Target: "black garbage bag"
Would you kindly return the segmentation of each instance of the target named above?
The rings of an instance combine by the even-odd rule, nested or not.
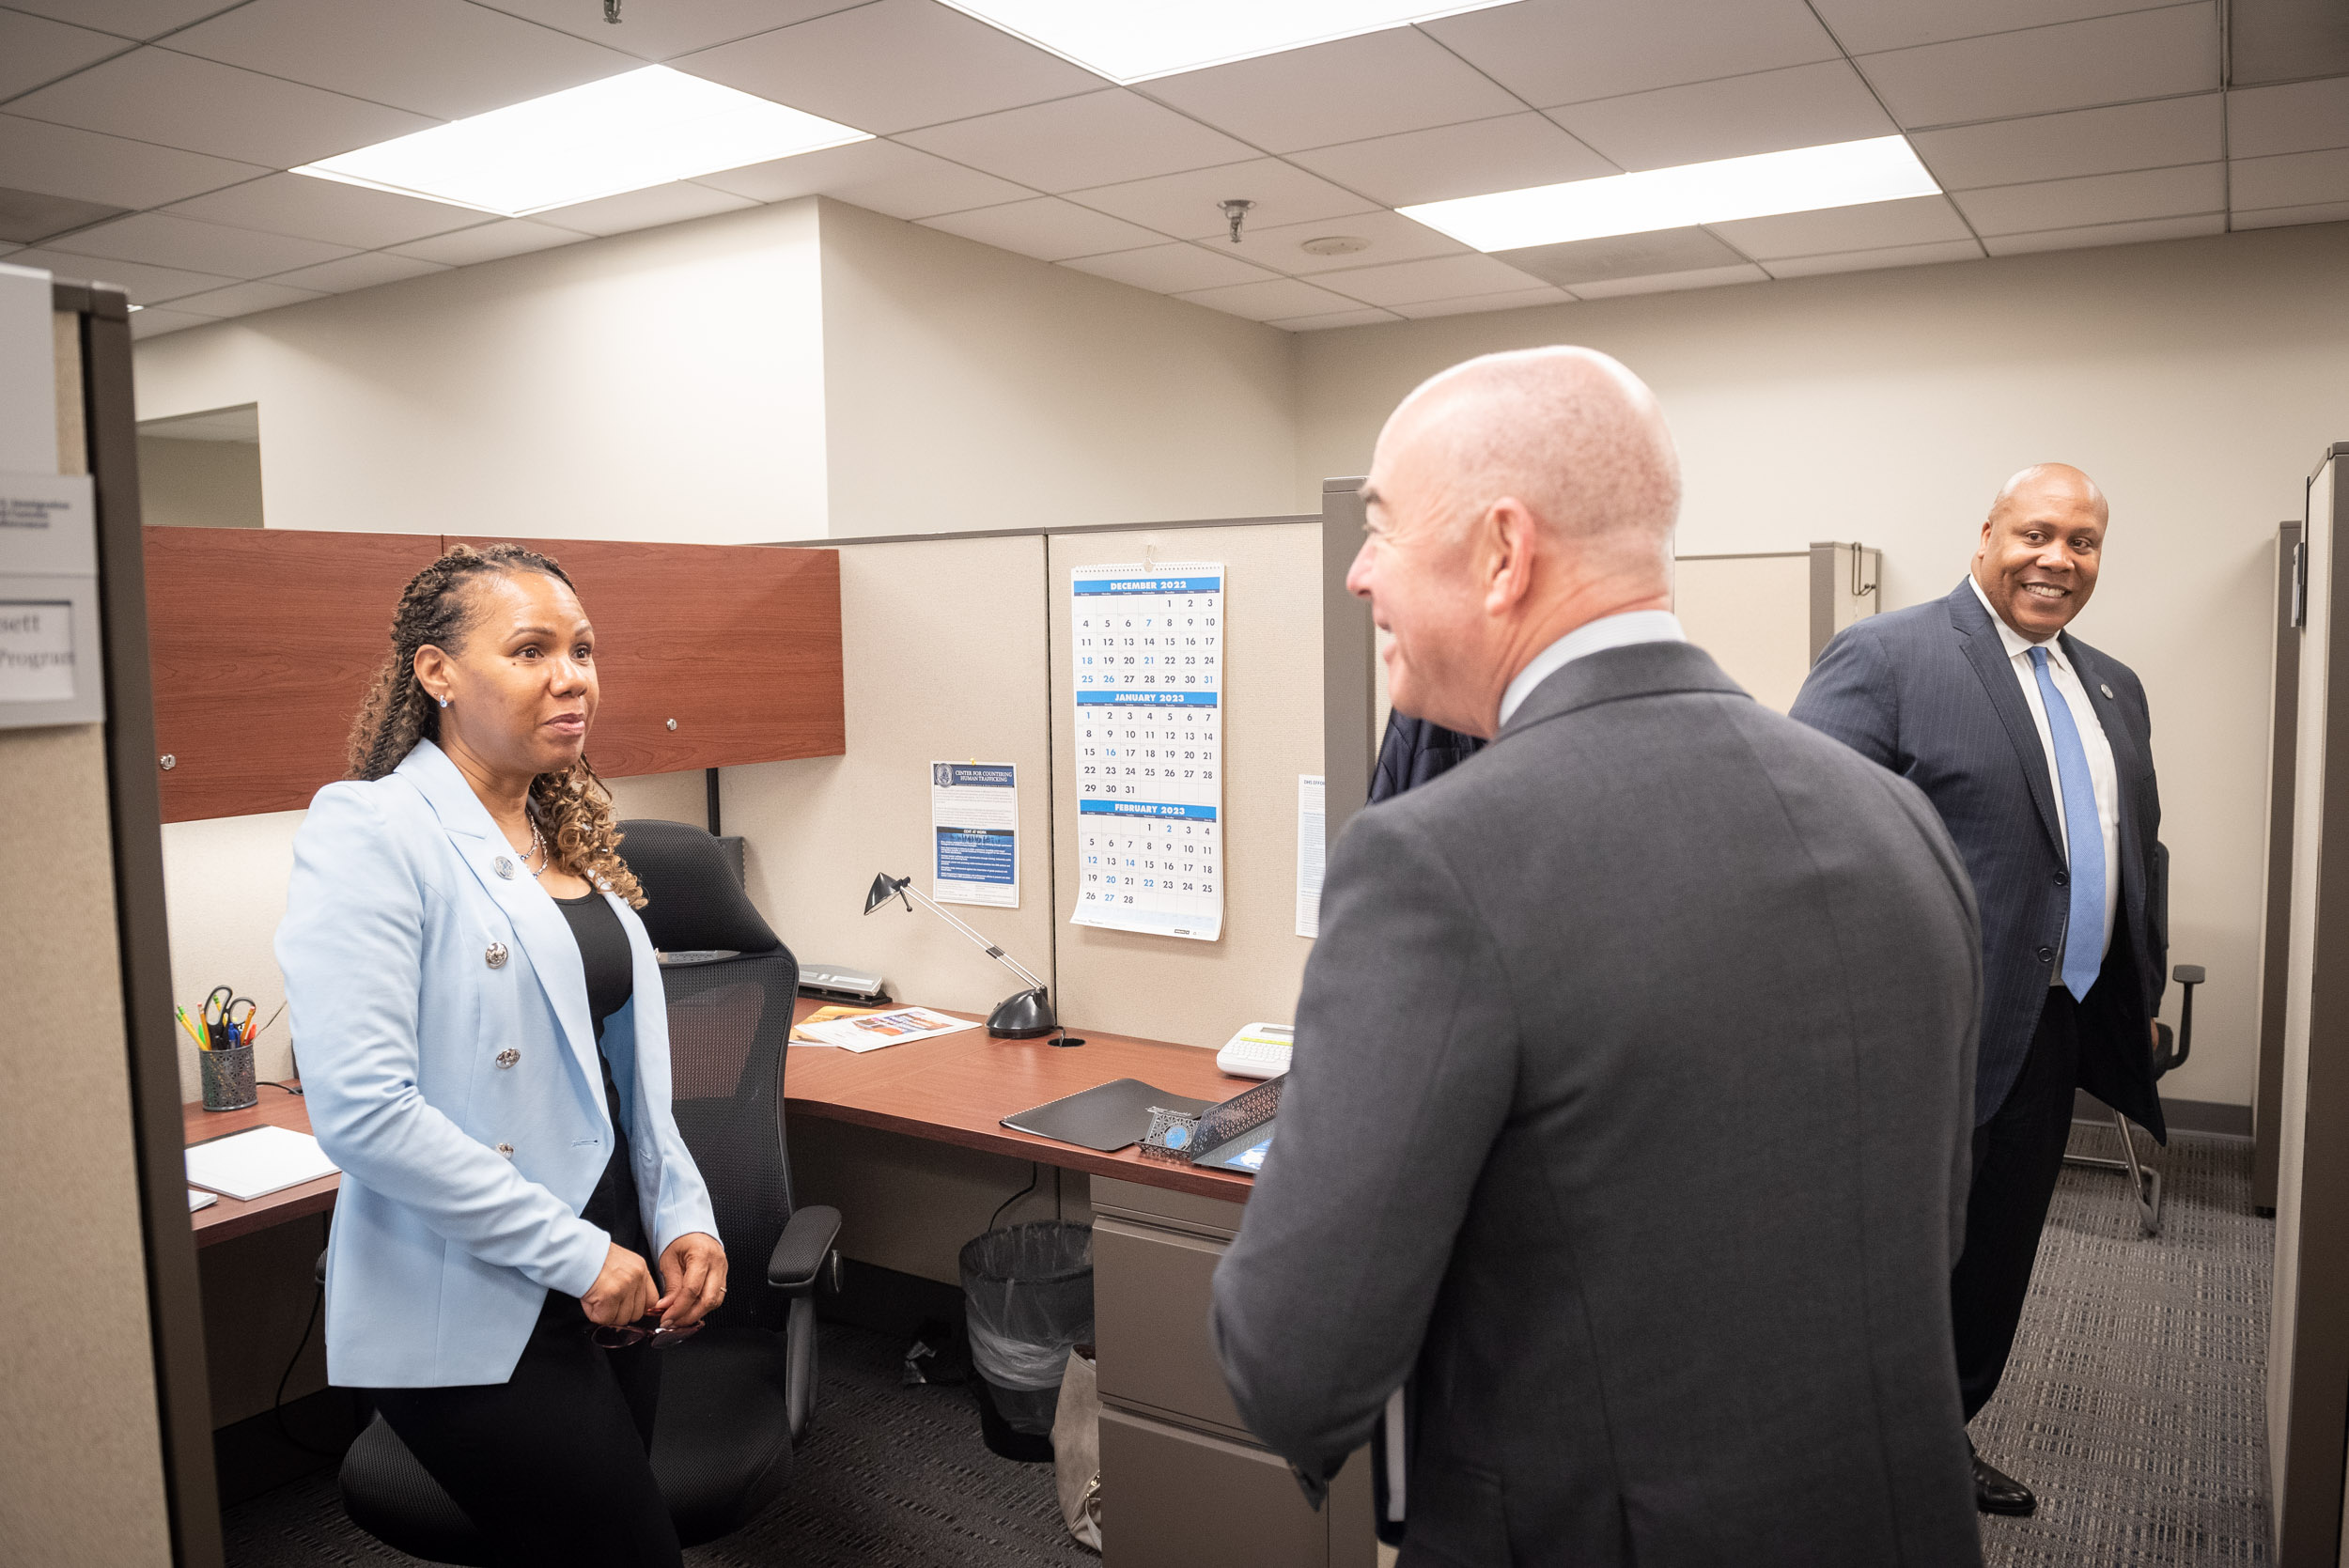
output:
[[[985,1422],[990,1447],[1013,1458],[1043,1460],[1051,1456],[1049,1440],[1069,1350],[1094,1340],[1093,1274],[1090,1227],[1057,1221],[1039,1221],[988,1232],[966,1244],[959,1256],[971,1357],[984,1385],[983,1414],[989,1405],[1008,1433],[1028,1437],[1029,1442],[999,1443],[995,1421]]]

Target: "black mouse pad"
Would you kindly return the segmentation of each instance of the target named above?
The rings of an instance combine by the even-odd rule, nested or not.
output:
[[[1036,1136],[1108,1153],[1137,1143],[1149,1129],[1149,1108],[1159,1107],[1193,1113],[1204,1112],[1213,1102],[1173,1094],[1128,1077],[1002,1118],[1002,1125]]]

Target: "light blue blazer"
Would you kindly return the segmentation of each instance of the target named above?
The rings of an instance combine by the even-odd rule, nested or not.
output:
[[[611,1238],[579,1215],[606,1165],[613,1141],[581,955],[564,914],[528,872],[452,761],[425,740],[386,778],[323,787],[297,835],[288,910],[275,940],[313,1131],[344,1172],[330,1238],[325,1312],[330,1381],[348,1387],[427,1387],[502,1383],[511,1375],[549,1289],[578,1296],[599,1277]],[[605,1025],[646,1233],[657,1251],[683,1234],[718,1234],[706,1187],[674,1124],[663,980],[640,919],[609,892],[633,953],[633,999]]]

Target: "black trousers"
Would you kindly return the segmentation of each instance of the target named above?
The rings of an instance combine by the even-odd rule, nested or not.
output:
[[[682,1568],[679,1541],[652,1473],[648,1454],[660,1389],[659,1353],[645,1345],[611,1352],[590,1344],[577,1301],[552,1296],[511,1377],[505,1384],[372,1390],[376,1405],[401,1440],[488,1539],[502,1568]]]
[[[1969,1421],[1994,1396],[2007,1364],[2028,1292],[2041,1234],[2066,1147],[2072,1120],[2078,1060],[2078,1003],[2061,986],[2049,988],[2023,1068],[1999,1109],[1972,1133],[1973,1160],[1963,1251],[1952,1278],[1952,1327],[1965,1418]]]

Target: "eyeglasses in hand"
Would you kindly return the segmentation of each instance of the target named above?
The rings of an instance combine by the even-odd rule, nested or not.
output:
[[[592,1343],[605,1349],[628,1348],[648,1342],[654,1350],[665,1349],[697,1334],[703,1326],[699,1322],[678,1328],[661,1327],[660,1313],[647,1314],[633,1323],[619,1325],[589,1325],[588,1336]]]

